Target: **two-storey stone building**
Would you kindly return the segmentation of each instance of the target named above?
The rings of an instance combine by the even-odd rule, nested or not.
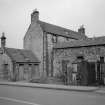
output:
[[[65,80],[68,84],[83,85],[88,85],[101,84],[105,84],[105,37],[98,37],[96,38],[90,38],[83,40],[73,41],[69,42],[59,43],[54,46],[54,63],[53,61],[54,70],[53,75],[56,76],[60,75],[65,75]]]
[[[72,30],[61,27],[51,24],[44,22],[40,20],[39,19],[39,11],[35,10],[31,15],[31,23],[24,37],[24,49],[26,49],[30,50],[34,53],[35,53],[38,58],[41,62],[40,67],[40,73],[45,74],[48,76],[53,76],[53,52],[52,50],[54,45],[59,42],[68,42],[77,40],[82,39],[86,39],[87,37],[85,35],[85,31],[84,27],[80,27],[82,28],[78,29],[78,32],[72,31]]]
[[[86,85],[103,84],[105,81],[105,66],[104,62],[105,56],[105,37],[92,38],[88,38],[85,34],[85,29],[82,25],[78,30],[78,32],[51,24],[44,22],[39,19],[39,11],[35,10],[31,15],[31,23],[24,37],[24,49],[31,50],[38,58],[41,61],[40,66],[40,75],[46,75],[46,77],[50,76],[52,77],[59,78],[63,79],[63,82],[68,84],[79,85]]]

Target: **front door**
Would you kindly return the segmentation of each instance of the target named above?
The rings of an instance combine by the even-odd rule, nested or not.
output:
[[[95,69],[95,63],[93,62],[89,62],[88,69],[88,84],[90,85],[94,85],[96,82],[96,69],[95,71],[96,67]]]
[[[68,76],[67,78],[67,65],[69,61],[67,60],[62,60],[62,70],[64,77],[64,84],[67,84],[68,81],[67,80]]]

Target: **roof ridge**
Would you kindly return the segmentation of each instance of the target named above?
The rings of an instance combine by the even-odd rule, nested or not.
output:
[[[65,28],[61,26],[54,24],[53,24],[39,20],[39,24],[41,22],[47,24],[57,27],[61,28],[65,31],[71,31],[78,34],[78,32],[67,28]]]
[[[70,29],[69,29],[59,26],[49,23],[41,21],[40,19],[38,22],[43,31],[45,31],[49,33],[55,34],[56,35],[65,37],[69,37],[73,39],[84,39],[88,37],[85,35],[83,35],[77,32],[78,31],[74,31]]]
[[[39,62],[39,59],[35,56],[37,55],[31,54],[33,53],[29,50],[23,49],[9,48],[6,48],[6,52],[10,58],[14,61],[19,62],[28,62],[26,61],[35,62]]]
[[[88,38],[83,40],[79,40],[68,42],[59,43],[54,46],[54,48],[61,48],[74,47],[78,47],[91,46],[101,45],[105,45],[105,37],[103,38],[98,38],[100,39],[97,38],[93,40],[93,39]]]

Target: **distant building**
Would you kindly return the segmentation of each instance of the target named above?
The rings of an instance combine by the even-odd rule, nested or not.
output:
[[[6,37],[4,36],[4,32],[1,38],[1,42],[0,55],[0,79],[14,81],[19,81],[24,80],[29,81],[31,79],[39,76],[39,66],[40,62],[36,56],[31,51],[22,49],[9,48],[5,47],[6,43]]]
[[[53,76],[53,46],[59,42],[69,42],[81,39],[85,39],[87,38],[85,34],[85,30],[84,27],[82,27],[77,31],[79,32],[72,31],[72,30],[61,27],[51,24],[44,22],[40,20],[39,19],[39,11],[35,10],[31,15],[31,23],[24,37],[24,49],[30,50],[34,53],[35,53],[38,58],[41,62],[40,67],[40,74],[44,74],[48,76]]]

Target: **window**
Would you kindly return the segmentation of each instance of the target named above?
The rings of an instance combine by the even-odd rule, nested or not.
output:
[[[66,37],[66,41],[69,41],[69,39],[70,38]]]
[[[73,64],[73,72],[76,73],[77,71],[77,64]]]
[[[78,56],[77,59],[79,59],[83,60],[85,58],[82,56]]]
[[[84,60],[84,57],[82,56],[77,56],[77,61],[80,62]]]
[[[24,66],[24,64],[19,64],[19,66]]]
[[[100,57],[100,62],[103,63],[104,61],[104,57]]]
[[[53,43],[57,43],[57,36],[52,35],[52,41]]]

